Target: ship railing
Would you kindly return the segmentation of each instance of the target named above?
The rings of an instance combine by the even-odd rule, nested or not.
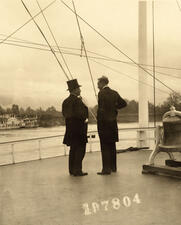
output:
[[[34,160],[39,160],[54,157],[63,156],[67,156],[69,153],[69,147],[63,144],[63,139],[64,135],[55,135],[53,136],[49,136],[33,138],[25,139],[10,141],[5,141],[0,143],[0,165],[5,165]],[[138,134],[139,132],[144,130],[148,131],[147,134],[146,140],[148,148],[153,149],[155,144],[155,127],[147,127],[145,128],[123,128],[119,129],[119,142],[116,143],[117,147],[117,150],[122,149],[126,149],[130,147],[136,147],[140,145],[145,139],[141,138]],[[86,149],[86,152],[93,152],[100,151],[99,137],[97,131],[88,131],[88,141]]]

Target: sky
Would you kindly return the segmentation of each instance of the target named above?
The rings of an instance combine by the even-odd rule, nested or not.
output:
[[[46,45],[45,41],[35,24],[31,21],[4,42],[0,44],[0,86],[1,90],[0,99],[0,104],[6,107],[15,103],[23,107],[31,106],[33,108],[54,106],[60,111],[62,102],[69,94],[67,90],[67,78],[55,58],[52,52],[48,51],[8,45],[18,43],[11,41],[27,40],[25,41]],[[77,13],[92,26],[115,45],[130,58],[138,63],[138,0],[74,0]],[[181,77],[180,71],[181,65],[181,8],[179,8],[177,2],[181,5],[181,0],[157,0],[155,3],[155,62],[157,66],[171,67],[179,69],[156,68],[156,76],[159,79],[175,91],[180,91],[180,79],[174,77]],[[51,6],[44,11],[45,16],[57,42],[60,47],[71,74],[82,86],[81,93],[90,107],[96,104],[96,100],[87,63],[85,57],[81,57],[80,53],[81,44],[79,31],[75,16],[60,0],[56,0]],[[104,75],[108,77],[110,82],[109,86],[119,92],[122,97],[131,100],[138,100],[138,70],[137,66],[131,64],[119,62],[91,58],[89,61],[92,74],[97,93],[97,80],[100,76]],[[0,36],[1,40],[11,34],[31,18],[19,0],[1,0],[0,15],[0,23],[1,27]],[[79,19],[81,30],[88,55],[96,57],[106,57],[126,62],[130,62],[130,60],[113,47],[81,20]],[[152,64],[152,39],[153,35],[152,28],[152,1],[147,1],[147,64]],[[168,96],[170,90],[156,81],[156,104],[162,103]],[[41,14],[35,19],[50,44],[55,46],[55,43]],[[33,16],[40,11],[36,0],[24,0],[25,4]],[[153,95],[152,78],[145,73],[148,78],[146,85],[149,97],[149,101],[153,102]],[[43,9],[54,0],[39,0],[38,2]],[[61,53],[56,53],[59,60],[69,77],[71,77],[61,57]],[[64,0],[64,2],[73,8],[71,0]],[[45,46],[36,45],[36,47],[41,47],[47,50],[49,48]],[[90,51],[103,56],[99,56],[88,52]],[[35,45],[24,43],[27,45],[35,47]],[[168,74],[164,75],[157,72]]]

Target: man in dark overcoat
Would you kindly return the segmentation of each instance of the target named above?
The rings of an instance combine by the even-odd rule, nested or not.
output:
[[[126,106],[127,105],[126,101],[122,98],[120,96],[116,91],[108,87],[108,85],[109,81],[107,77],[104,76],[98,79],[98,87],[100,91],[99,90],[98,97],[98,103],[97,118],[98,132],[100,140],[101,151],[102,159],[102,171],[97,173],[99,175],[107,175],[117,171],[117,167],[116,160],[117,162],[116,153],[116,142],[118,142],[118,137],[117,116],[118,112],[117,110],[122,108]]]
[[[64,138],[63,143],[70,147],[69,158],[69,171],[70,175],[79,176],[83,176],[89,174],[82,171],[82,161],[85,155],[87,139],[87,130],[88,112],[88,108],[83,102],[81,97],[80,96],[80,86],[77,81],[77,79],[75,79],[67,81],[68,89],[70,93],[69,97],[64,100],[62,106],[62,113],[65,118],[66,129]]]

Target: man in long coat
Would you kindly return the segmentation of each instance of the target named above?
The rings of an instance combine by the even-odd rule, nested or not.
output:
[[[97,118],[98,132],[100,140],[102,159],[102,171],[97,173],[99,175],[107,175],[117,171],[116,158],[116,142],[118,142],[118,136],[117,117],[118,109],[120,109],[126,106],[127,104],[125,100],[121,98],[119,94],[115,91],[111,89],[107,86],[109,82],[108,78],[104,76],[98,79],[98,87],[100,91],[99,90],[98,97],[98,105]]]
[[[69,97],[65,99],[62,105],[62,113],[65,118],[66,129],[64,138],[63,143],[70,147],[69,158],[69,171],[70,175],[79,176],[83,176],[89,174],[82,171],[82,161],[85,155],[87,139],[87,129],[88,113],[88,109],[86,105],[82,102],[80,95],[80,86],[77,81],[78,80],[75,79],[67,81],[68,87],[68,89],[70,93]]]

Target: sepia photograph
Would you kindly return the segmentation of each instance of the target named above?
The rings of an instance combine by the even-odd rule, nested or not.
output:
[[[0,225],[180,225],[181,196],[181,0],[12,0],[1,0],[0,13],[0,115]]]

